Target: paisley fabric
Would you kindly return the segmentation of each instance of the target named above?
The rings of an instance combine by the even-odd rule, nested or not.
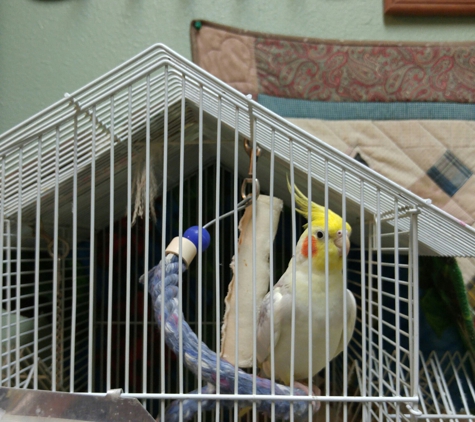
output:
[[[475,45],[386,45],[382,44],[354,45],[350,43],[336,43],[325,41],[312,41],[302,42],[286,40],[275,40],[258,37],[255,42],[255,50],[257,71],[260,93],[282,97],[326,101],[430,101],[473,102],[475,97]]]
[[[317,39],[296,38],[252,32],[203,21],[192,22],[191,33],[193,60],[208,71],[246,93],[255,95],[264,94],[279,97],[326,101],[375,101],[379,102],[402,101],[459,102],[475,103],[475,43],[396,43],[372,41],[363,42],[336,41]]]

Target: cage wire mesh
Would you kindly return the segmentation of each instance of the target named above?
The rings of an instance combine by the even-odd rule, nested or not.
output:
[[[182,351],[176,355],[165,343],[165,332],[156,328],[152,302],[138,278],[164,258],[166,246],[175,235],[181,239],[187,227],[217,220],[209,229],[212,240],[210,248],[195,258],[179,285],[179,306],[184,319],[202,342],[220,355],[224,301],[232,275],[229,265],[239,249],[238,226],[242,213],[238,211],[244,180],[248,180],[245,193],[255,201],[259,194],[283,199],[285,205],[269,255],[271,281],[275,283],[287,268],[305,220],[295,215],[294,194],[287,191],[287,176],[313,200],[336,212],[353,227],[349,257],[343,260],[343,282],[352,291],[357,303],[357,319],[354,333],[344,330],[349,345],[312,380],[319,387],[321,408],[312,420],[454,420],[470,419],[474,407],[473,363],[471,354],[419,354],[418,307],[418,255],[473,256],[475,234],[418,197],[309,136],[160,45],[152,47],[77,92],[68,96],[0,137],[0,246],[2,253],[0,301],[2,305],[1,355],[2,359],[1,386],[99,394],[122,387],[124,396],[140,398],[151,414],[164,420],[166,406],[174,400],[199,399],[199,394],[188,394],[203,384],[202,378],[189,370]],[[228,408],[218,392],[212,411],[196,414],[195,420],[265,420],[254,411],[242,417],[238,411],[240,399],[260,399],[254,394],[233,394]],[[251,140],[253,154],[249,155],[243,146],[244,139]],[[309,396],[292,396],[293,402],[315,400]],[[256,361],[248,370],[255,378],[259,372]],[[271,394],[270,403],[282,402],[282,398]],[[255,308],[252,330],[256,332],[257,312]],[[274,413],[266,420],[278,420]]]

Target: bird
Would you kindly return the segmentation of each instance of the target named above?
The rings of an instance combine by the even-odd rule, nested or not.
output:
[[[291,350],[293,275],[295,265],[295,293],[294,381],[295,385],[301,388],[308,384],[309,372],[309,351],[308,342],[309,316],[308,283],[312,282],[312,346],[311,350],[312,366],[311,377],[315,375],[326,366],[326,338],[325,329],[327,312],[329,317],[329,361],[340,354],[344,348],[344,323],[347,327],[347,342],[351,339],[354,329],[356,317],[356,302],[352,292],[346,289],[343,282],[343,252],[349,253],[350,245],[351,226],[346,222],[346,233],[344,233],[342,217],[328,209],[327,227],[325,227],[325,207],[311,202],[311,216],[308,216],[308,198],[294,185],[296,207],[296,211],[312,222],[303,226],[305,230],[299,239],[294,254],[285,272],[273,288],[274,342],[274,378],[289,386],[291,381]],[[269,291],[261,302],[258,313],[256,341],[256,357],[262,376],[270,378],[272,373],[271,358],[271,295]],[[326,291],[325,245],[328,238],[328,291]],[[344,322],[344,295],[346,295],[346,322]],[[310,276],[308,258],[312,263]],[[289,191],[293,188],[287,179]],[[328,295],[328,309],[326,305],[326,295]],[[309,258],[309,244],[311,240],[311,245]]]

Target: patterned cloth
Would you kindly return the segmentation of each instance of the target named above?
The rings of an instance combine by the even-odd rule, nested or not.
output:
[[[475,125],[475,43],[443,43],[431,44],[333,41],[297,38],[251,32],[202,21],[191,24],[192,55],[196,63],[218,77],[245,93],[251,93],[264,105],[282,116],[294,118],[293,122],[328,143],[353,156],[364,160],[371,167],[422,197],[431,199],[433,203],[468,224],[475,224],[475,203],[472,198],[475,191]],[[333,125],[327,120],[346,120]]]
[[[334,41],[283,36],[251,32],[204,21],[197,21],[191,23],[191,37],[193,61],[208,71],[246,94],[265,94],[279,97],[326,101],[400,101],[475,102],[475,42],[453,43],[417,43]]]

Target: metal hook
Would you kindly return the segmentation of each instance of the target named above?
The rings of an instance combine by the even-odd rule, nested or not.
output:
[[[250,140],[246,138],[244,140],[244,147],[248,155],[251,156],[253,149],[253,145],[252,145]],[[256,145],[257,156],[261,155],[260,154],[260,148]]]
[[[254,150],[250,140],[248,139],[244,139],[244,147],[246,152],[250,158],[250,161],[248,173],[248,177],[244,179],[241,188],[241,195],[242,199],[250,198],[253,193],[246,193],[248,185],[252,186],[253,180],[253,156]],[[260,193],[260,186],[259,182],[257,178],[255,178],[256,190],[256,199]],[[255,148],[256,162],[257,164],[257,158],[260,156],[261,150],[256,144]]]
[[[244,147],[246,152],[250,158],[250,163],[249,167],[248,176],[252,178],[253,170],[253,147],[249,139],[244,139]],[[261,151],[261,150],[256,144],[256,150],[255,148],[256,154],[256,162],[257,164],[257,160],[260,155]]]
[[[241,186],[241,196],[243,200],[247,199],[252,197],[252,184],[253,180],[251,176],[250,178],[245,178]],[[259,195],[260,193],[260,185],[258,180],[256,177],[255,181],[256,187],[256,200]],[[251,185],[251,191],[250,193],[246,193],[248,185]]]

